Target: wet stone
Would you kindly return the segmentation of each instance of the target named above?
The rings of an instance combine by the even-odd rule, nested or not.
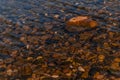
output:
[[[94,28],[99,25],[98,24],[98,23],[90,18],[91,17],[85,16],[76,16],[78,17],[74,17],[67,21],[66,24],[66,28],[65,26],[66,30],[67,30],[71,32],[78,32],[86,29],[87,28]]]
[[[98,58],[99,62],[103,62],[105,58],[105,56],[103,55],[99,55]]]

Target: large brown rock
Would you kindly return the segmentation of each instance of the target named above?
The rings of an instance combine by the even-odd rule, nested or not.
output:
[[[90,18],[91,17],[85,16],[76,16],[78,17],[74,17],[67,21],[66,24],[66,28],[65,26],[66,30],[67,30],[71,32],[81,31],[82,30],[86,28],[95,28],[98,24],[98,23]]]

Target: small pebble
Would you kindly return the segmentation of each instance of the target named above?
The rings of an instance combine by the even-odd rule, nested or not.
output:
[[[105,58],[105,56],[104,55],[100,55],[98,56],[99,62],[103,62]]]
[[[81,66],[79,66],[78,69],[79,71],[84,72],[85,72],[85,69]]]
[[[9,69],[8,68],[7,73],[8,76],[12,76],[13,71],[11,70],[13,69]]]
[[[54,78],[58,78],[60,76],[58,75],[53,75],[50,77]]]

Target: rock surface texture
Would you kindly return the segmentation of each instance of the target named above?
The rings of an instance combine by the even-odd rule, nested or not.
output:
[[[86,16],[76,16],[78,17],[74,17],[67,21],[66,24],[66,29],[71,32],[80,31],[84,29],[85,28],[95,28],[98,24],[96,21],[91,19],[90,17]]]

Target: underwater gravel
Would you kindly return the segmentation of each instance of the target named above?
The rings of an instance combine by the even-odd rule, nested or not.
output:
[[[119,80],[120,78],[120,22],[120,1],[118,0],[88,0],[31,0],[33,1],[27,0],[0,0],[0,79],[3,80]],[[99,23],[97,27],[93,29],[88,29],[80,30],[80,32],[70,32],[65,29],[66,24],[65,23],[71,18],[79,15],[88,16]]]

